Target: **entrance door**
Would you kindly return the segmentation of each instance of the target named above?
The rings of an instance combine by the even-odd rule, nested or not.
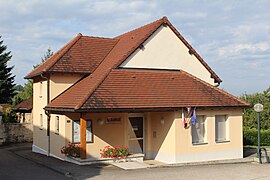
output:
[[[143,153],[143,117],[129,117],[129,132],[128,137],[129,151],[132,153]]]

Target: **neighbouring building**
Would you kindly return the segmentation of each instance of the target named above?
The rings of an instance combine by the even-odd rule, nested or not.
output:
[[[48,154],[61,159],[66,159],[60,151],[63,146],[69,143],[81,143],[81,159],[92,161],[102,160],[99,150],[105,146],[128,146],[131,153],[139,153],[144,154],[144,158],[157,160],[167,163],[178,163],[243,158],[242,127],[242,110],[250,105],[217,87],[222,81],[218,76],[175,28],[165,16],[156,21],[113,38],[86,36],[79,34],[50,58],[36,68],[25,77],[33,80],[33,122],[34,126],[33,145],[33,151],[44,154]]]
[[[32,97],[30,98],[25,100],[17,104],[17,105],[12,108],[12,110],[16,112],[17,116],[17,118],[18,122],[23,123],[32,123],[32,113],[33,103],[33,99]]]

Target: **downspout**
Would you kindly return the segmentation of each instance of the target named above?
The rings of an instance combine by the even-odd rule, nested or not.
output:
[[[45,113],[47,116],[47,156],[50,156],[50,115],[49,111],[46,111],[45,109]],[[47,105],[49,104],[50,100],[50,85],[49,78],[46,77],[41,74],[41,77],[47,80]]]

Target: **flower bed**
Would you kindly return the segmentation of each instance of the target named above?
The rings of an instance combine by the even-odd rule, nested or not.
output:
[[[115,160],[124,159],[129,155],[129,152],[127,147],[115,146],[116,147],[106,146],[102,149],[100,149],[100,152],[101,158],[111,158]]]
[[[61,150],[61,153],[66,155],[67,156],[76,157],[80,157],[80,144],[74,144],[70,143],[66,146],[63,146]]]

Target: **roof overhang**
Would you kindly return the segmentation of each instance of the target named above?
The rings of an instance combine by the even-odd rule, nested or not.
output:
[[[140,108],[105,108],[93,109],[95,108],[89,109],[80,109],[64,108],[60,108],[46,107],[44,108],[46,111],[60,113],[65,113],[63,112],[72,113],[106,113],[113,112],[117,113],[122,112],[150,112],[169,111],[179,111],[183,109],[183,108],[192,107],[190,106],[187,106],[183,107],[158,107]],[[250,107],[251,106],[202,106],[200,107],[196,106],[196,109],[202,110],[211,109],[242,109]]]

